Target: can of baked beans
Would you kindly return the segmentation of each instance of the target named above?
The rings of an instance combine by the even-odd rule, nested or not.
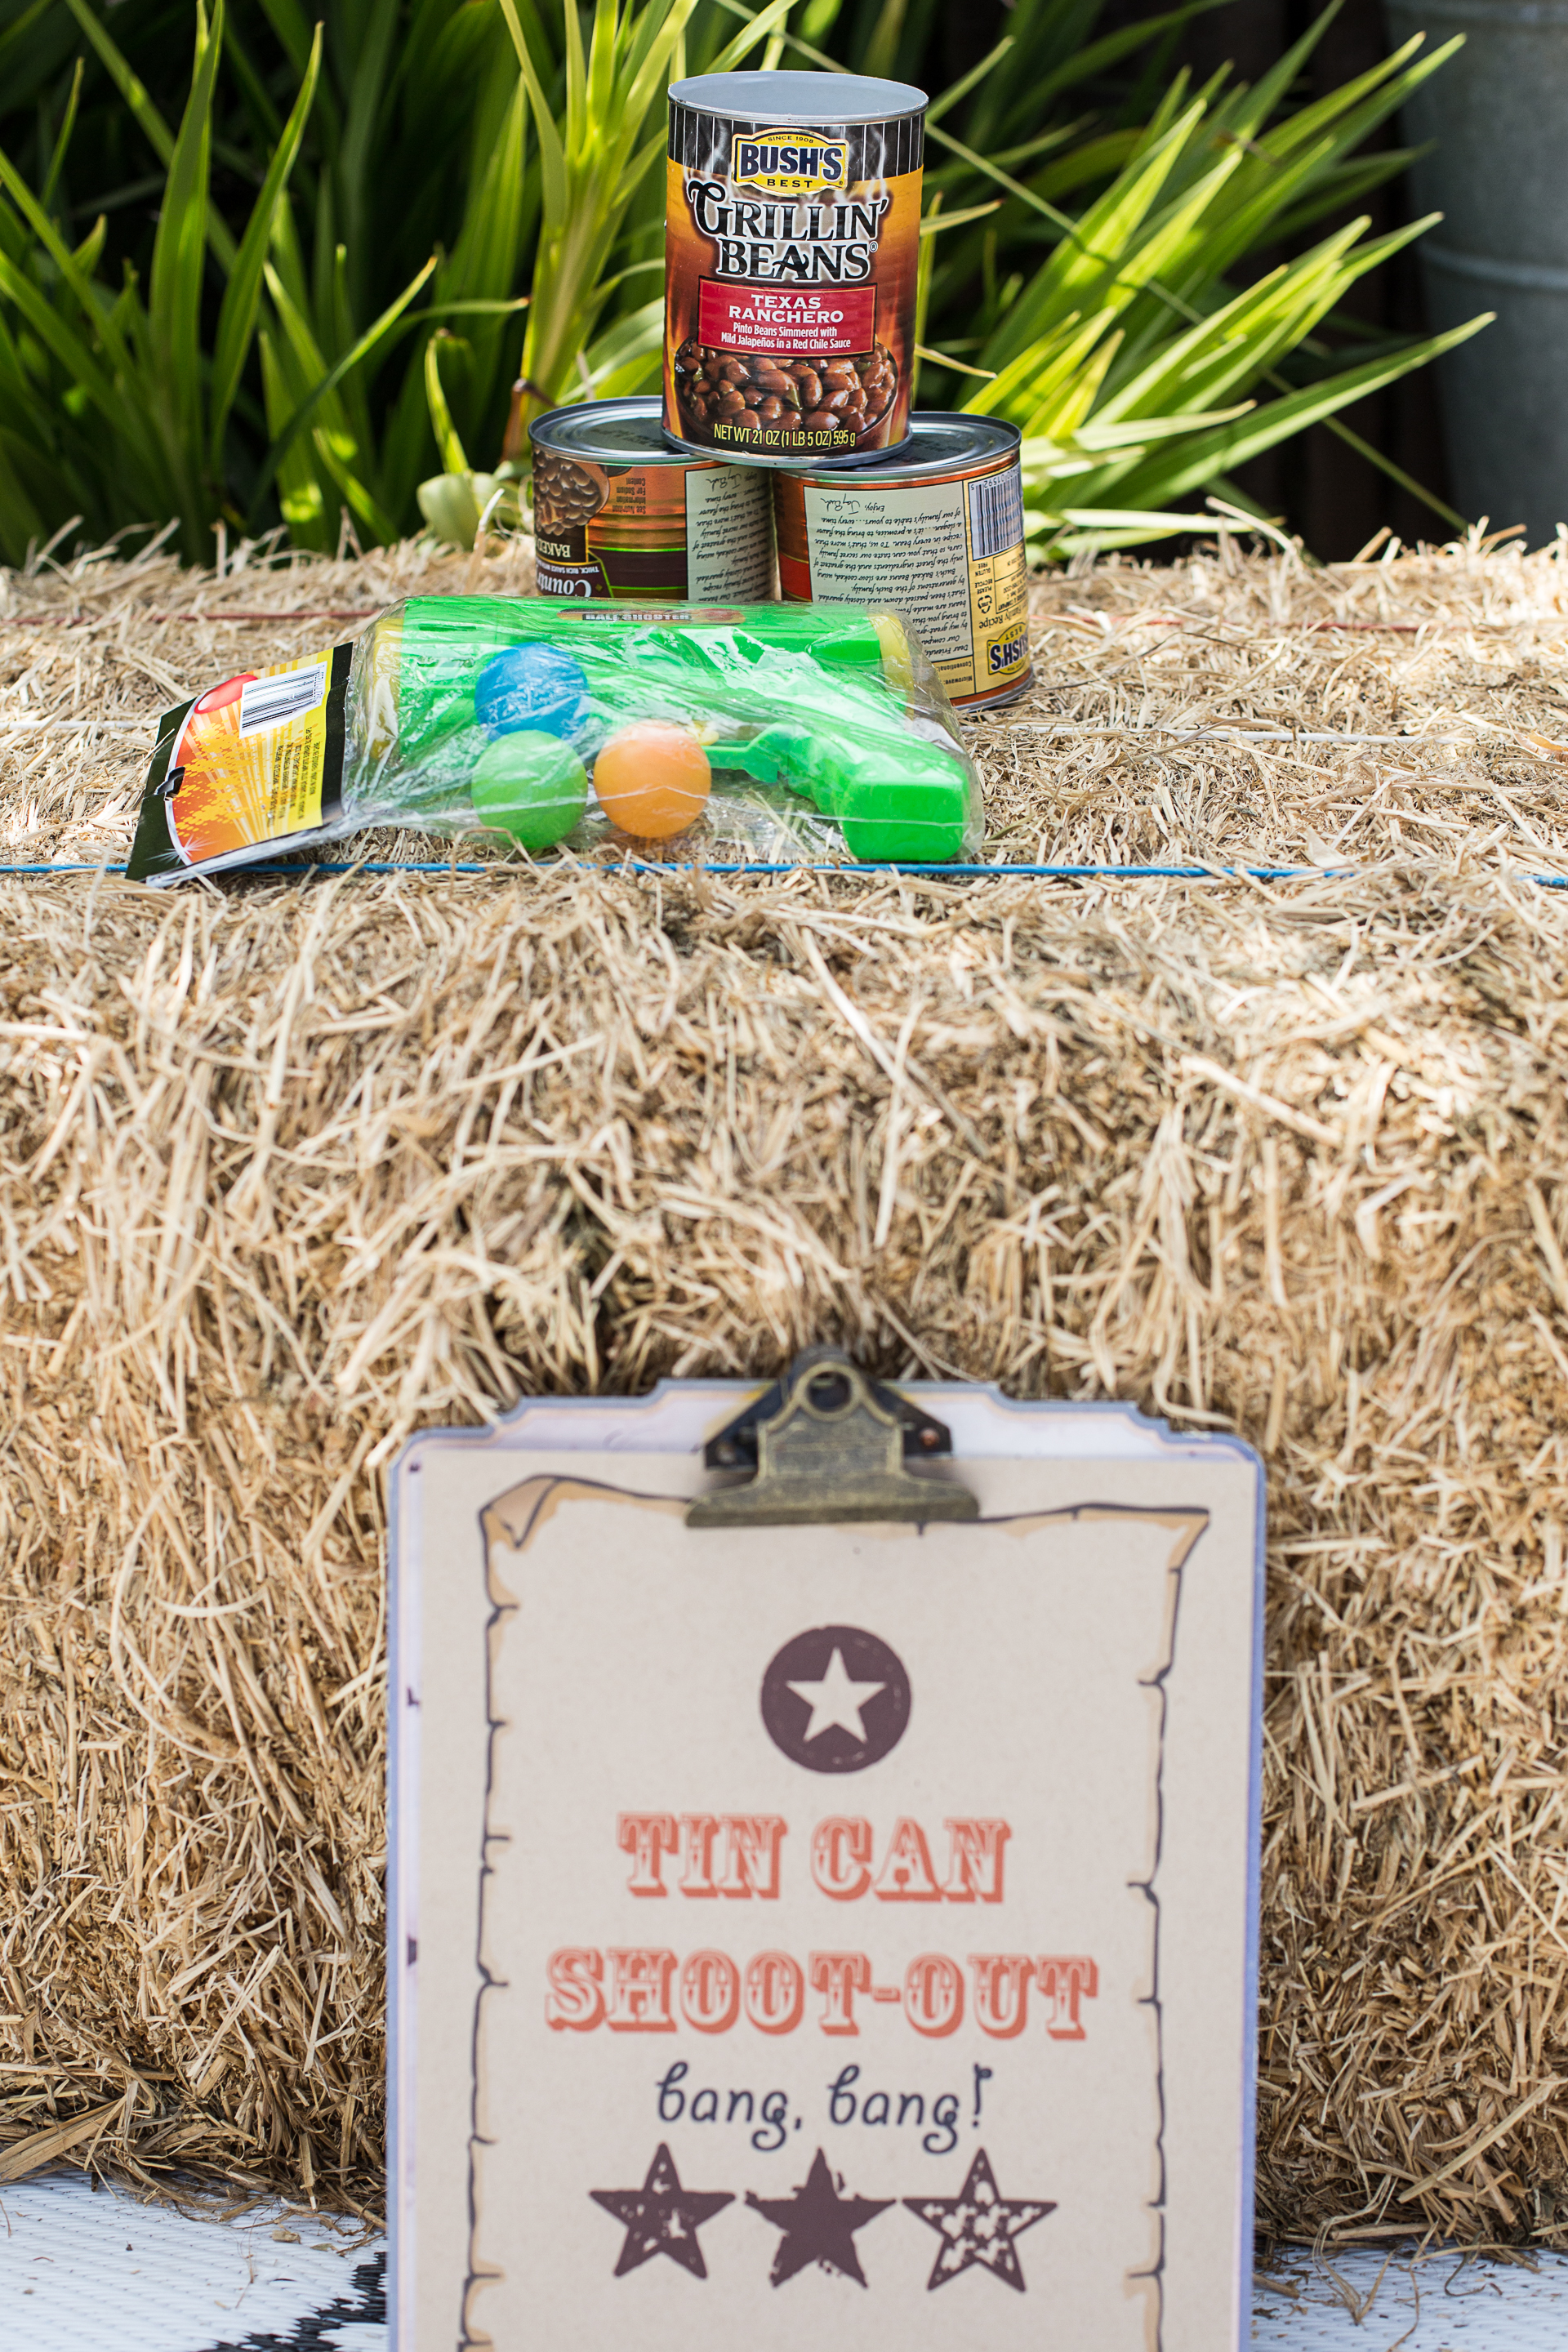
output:
[[[537,589],[543,595],[730,604],[768,601],[773,594],[773,541],[768,480],[763,474],[711,457],[694,461],[673,451],[663,436],[658,395],[582,403],[548,411],[531,425]]]
[[[713,450],[752,465],[864,465],[901,448],[907,438],[913,348],[926,94],[910,85],[844,75],[772,70],[711,74],[678,81],[669,88],[666,254],[665,431],[679,447]]]
[[[906,452],[852,477],[816,467],[774,475],[773,481],[781,592],[784,600],[839,603],[895,610],[914,632],[955,708],[979,708],[1015,699],[1029,684],[1026,571],[1018,428],[993,418],[942,412],[916,412]]]

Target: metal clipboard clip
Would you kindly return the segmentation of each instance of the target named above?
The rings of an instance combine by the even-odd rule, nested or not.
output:
[[[693,1528],[878,1521],[909,1523],[973,1521],[979,1517],[978,1499],[963,1486],[912,1473],[905,1465],[952,1454],[949,1430],[899,1391],[871,1380],[840,1349],[821,1346],[801,1352],[784,1377],[706,1444],[703,1458],[710,1470],[755,1469],[752,1478],[709,1490],[690,1504],[685,1523]]]

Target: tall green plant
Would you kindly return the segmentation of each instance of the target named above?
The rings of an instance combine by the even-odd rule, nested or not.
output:
[[[521,460],[529,418],[563,401],[637,391],[657,381],[663,331],[662,292],[620,314],[604,333],[595,331],[618,290],[662,277],[663,250],[634,257],[625,248],[636,240],[636,214],[649,200],[661,233],[665,92],[671,76],[685,68],[687,33],[700,0],[596,0],[586,47],[575,6],[563,7],[564,55],[553,103],[541,19],[521,0],[500,0],[536,123],[541,165],[541,216],[517,401],[510,425],[508,454]],[[431,414],[447,471],[419,487],[420,509],[438,534],[461,544],[505,496],[501,480],[473,467],[447,416],[444,383],[427,377]],[[706,71],[728,70],[763,46],[787,16],[794,0],[770,0],[761,13],[702,63]]]
[[[412,49],[405,0],[374,0],[311,30],[297,0],[266,0],[262,24],[286,61],[264,77],[252,56],[258,9],[237,0],[197,27],[197,58],[175,132],[146,83],[88,0],[49,0],[47,15],[74,22],[84,48],[158,166],[158,225],[146,270],[151,343],[114,377],[121,396],[116,415],[80,430],[79,394],[97,381],[56,338],[45,399],[33,321],[25,372],[0,384],[0,551],[14,558],[76,517],[85,537],[175,515],[186,551],[210,557],[215,523],[256,532],[280,514],[298,544],[333,547],[347,518],[361,538],[392,539],[418,522],[415,492],[434,455],[422,361],[431,333],[448,331],[452,406],[475,437],[499,437],[516,367],[523,278],[537,213],[537,174],[529,172],[527,101],[498,0],[419,0]],[[65,308],[80,341],[113,334],[124,299],[108,278],[107,218],[81,243],[74,281],[60,270],[81,59],[42,191],[32,190],[8,157],[0,194],[0,248],[37,302]],[[247,226],[224,217],[212,187],[248,177],[251,156],[262,189]],[[0,283],[0,326],[14,341],[29,337],[28,289]],[[151,475],[136,439],[139,404],[163,417],[162,473]],[[421,220],[445,227],[450,242],[411,244]],[[281,114],[273,93],[298,63],[301,79]],[[150,12],[131,2],[115,21],[130,37]],[[412,262],[406,277],[389,280],[388,257]],[[211,403],[211,429],[195,433],[195,410]],[[220,299],[216,284],[232,274],[241,293]]]
[[[458,485],[441,527],[467,536],[490,497],[520,362],[537,399],[649,389],[658,377],[663,85],[674,74],[787,58],[922,80],[960,21],[930,0],[324,0],[314,29],[310,0],[226,0],[211,23],[153,0],[0,0],[0,555],[74,528],[83,539],[176,518],[184,549],[206,553],[217,520],[255,533],[281,518],[300,544],[388,537],[418,525],[420,486],[440,467]],[[1346,290],[1394,244],[1327,226],[1406,161],[1364,142],[1447,52],[1401,56],[1314,106],[1291,108],[1306,43],[1251,92],[1221,77],[1199,92],[1171,79],[1168,45],[1198,0],[1104,32],[1106,0],[1016,0],[994,49],[932,101],[921,286],[921,404],[975,404],[1025,429],[1036,543],[1077,546],[1086,532],[1143,536],[1258,448],[1338,408],[1442,347],[1362,336],[1342,309]],[[1261,253],[1307,240],[1310,247],[1255,284]]]
[[[542,162],[542,217],[522,367],[531,396],[553,403],[582,390],[601,388],[585,359],[595,327],[615,288],[635,274],[662,272],[662,259],[636,262],[616,274],[610,261],[631,206],[666,153],[665,93],[699,0],[595,0],[587,50],[575,6],[564,6],[564,89],[558,120],[543,76],[538,18],[531,12],[532,39],[525,32],[517,0],[500,0],[535,115]],[[788,16],[794,0],[772,0],[703,65],[706,71],[729,71],[755,52]]]
[[[191,91],[176,133],[169,139],[163,198],[145,292],[132,274],[114,295],[98,275],[105,222],[73,248],[6,156],[0,156],[0,548],[13,563],[73,512],[100,541],[134,524],[178,518],[180,545],[195,560],[210,555],[207,519],[220,505],[225,440],[257,323],[268,251],[280,218],[320,69],[320,33],[308,50],[303,79],[238,246],[213,217],[209,196],[211,100],[223,37],[224,0],[216,0],[211,23],[196,0]],[[203,349],[203,289],[208,247],[216,245],[226,278],[210,351]]]
[[[977,355],[995,374],[965,405],[1018,422],[1026,436],[1027,494],[1035,533],[1067,551],[1085,543],[1130,544],[1191,525],[1191,516],[1163,512],[1177,499],[1211,487],[1238,496],[1229,473],[1242,463],[1435,358],[1488,323],[1484,316],[1446,334],[1384,348],[1349,367],[1324,368],[1315,333],[1358,280],[1422,234],[1430,219],[1374,238],[1363,215],[1236,292],[1226,276],[1243,256],[1327,209],[1322,184],[1420,81],[1445,63],[1458,42],[1418,59],[1419,37],[1353,82],[1274,124],[1270,118],[1321,26],[1316,26],[1256,89],[1188,97],[1181,77],[1116,181],[993,321]],[[1279,373],[1305,356],[1306,382]]]
[[[1378,238],[1362,215],[1240,289],[1232,281],[1252,257],[1293,236],[1405,166],[1406,154],[1366,156],[1363,143],[1463,44],[1456,37],[1424,57],[1421,35],[1351,82],[1292,113],[1285,100],[1339,5],[1336,0],[1256,86],[1232,85],[1224,71],[1196,94],[1178,73],[1146,123],[1067,144],[1031,126],[1030,105],[1086,79],[1192,11],[1175,11],[1048,59],[1064,25],[1082,33],[1094,13],[1084,0],[1020,0],[1014,27],[968,82],[932,109],[926,232],[942,249],[921,271],[923,390],[1021,426],[1029,532],[1037,551],[1132,544],[1193,529],[1194,516],[1173,502],[1208,488],[1247,506],[1230,473],[1248,459],[1418,368],[1490,322],[1486,313],[1441,336],[1364,343],[1352,366],[1317,333],[1327,322],[1357,332],[1338,309],[1352,287],[1430,226],[1428,219]],[[961,138],[942,120],[958,95],[966,100]],[[1062,208],[1066,195],[1102,181],[1077,215]],[[1438,504],[1376,452],[1365,451],[1415,493]],[[1018,48],[1033,45],[1041,73],[1021,73]],[[797,39],[816,63],[833,62]]]

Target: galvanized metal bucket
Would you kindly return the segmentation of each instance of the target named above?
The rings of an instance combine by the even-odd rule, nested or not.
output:
[[[1492,326],[1443,358],[1437,364],[1456,504],[1470,518],[1489,517],[1494,529],[1523,522],[1531,546],[1550,541],[1568,510],[1568,0],[1385,0],[1390,39],[1398,42],[1421,30],[1434,42],[1462,31],[1466,47],[1417,90],[1404,112],[1402,132],[1413,143],[1433,143],[1412,172],[1417,207],[1446,215],[1419,246],[1432,328],[1444,331],[1489,308],[1498,314]]]

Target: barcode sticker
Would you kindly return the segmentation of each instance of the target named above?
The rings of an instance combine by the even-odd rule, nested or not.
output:
[[[970,482],[968,491],[972,560],[979,562],[1021,545],[1025,533],[1020,469],[1016,466],[1005,472]]]
[[[246,685],[241,694],[239,734],[246,737],[290,722],[315,709],[325,698],[328,673],[327,665],[318,664],[309,667],[252,680]]]

